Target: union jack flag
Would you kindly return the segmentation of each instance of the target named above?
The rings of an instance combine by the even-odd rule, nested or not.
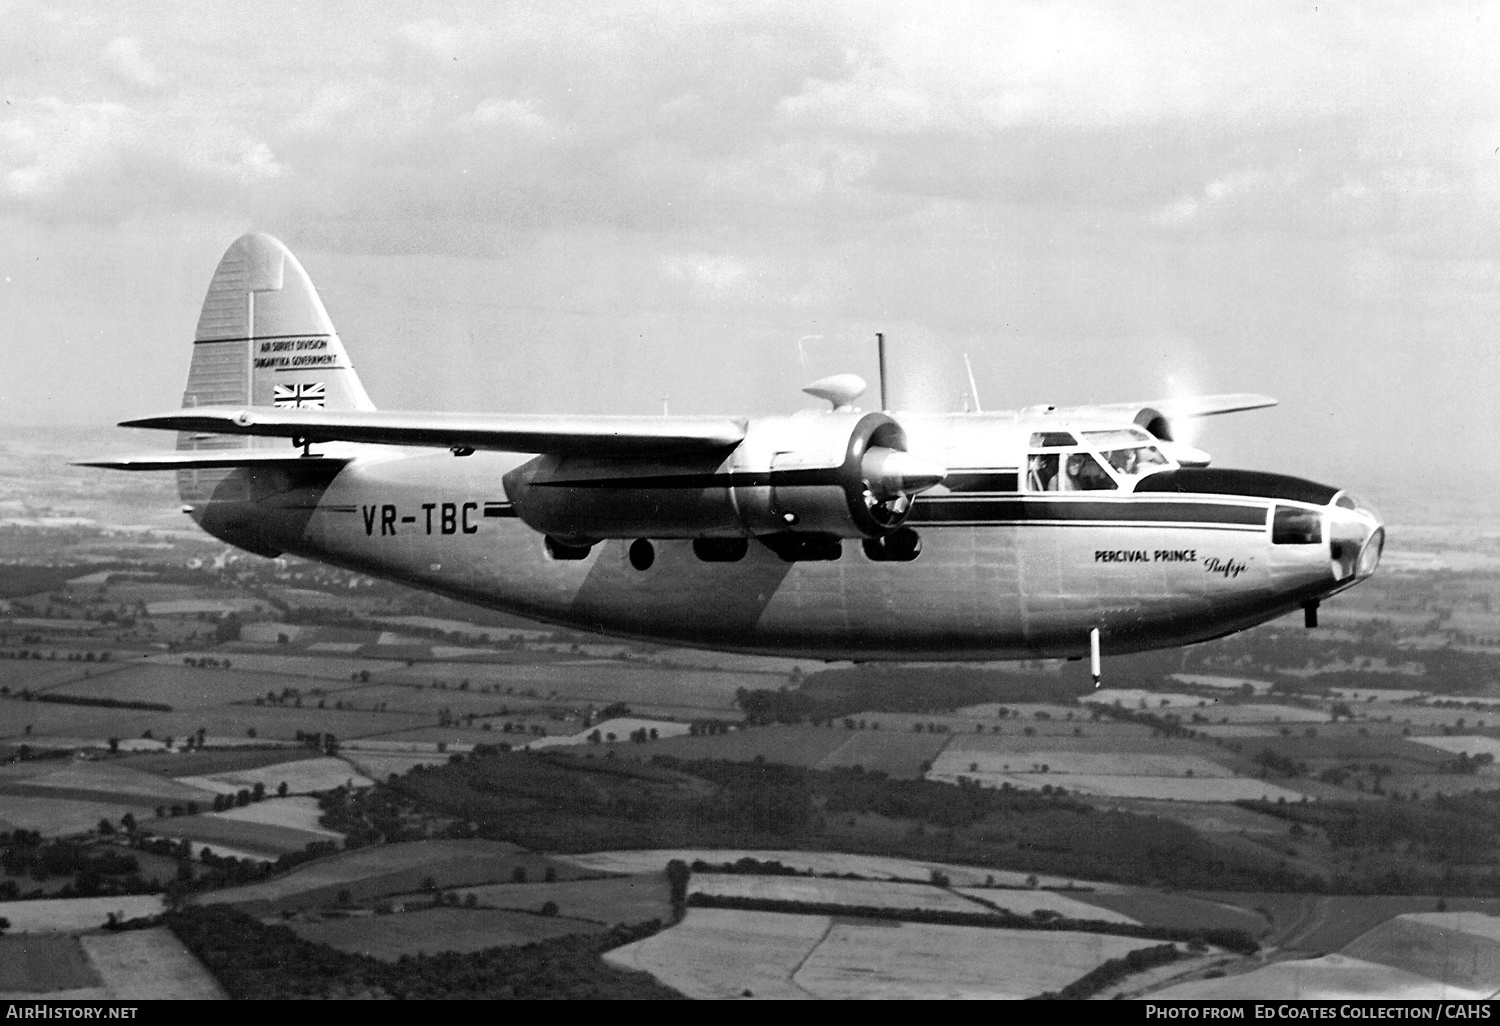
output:
[[[296,408],[321,409],[325,407],[326,390],[323,382],[291,385],[275,385],[273,394],[274,408]]]

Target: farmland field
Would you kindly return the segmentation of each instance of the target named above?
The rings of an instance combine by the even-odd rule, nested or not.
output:
[[[979,914],[989,913],[990,909],[957,893],[932,885],[876,880],[852,880],[789,876],[768,876],[715,873],[693,873],[689,885],[689,892],[716,896],[899,909],[924,909]]]
[[[1087,696],[1087,703],[1105,705],[1119,705],[1131,710],[1140,709],[1153,712],[1169,708],[1176,711],[1186,708],[1215,707],[1220,703],[1215,698],[1189,694],[1149,691],[1138,689],[1105,688]]]
[[[215,980],[166,927],[157,927],[152,929],[89,935],[80,939],[92,965],[99,975],[112,1000],[189,1000],[222,999],[226,996]]]
[[[179,817],[151,822],[148,827],[152,833],[162,836],[205,843],[218,850],[221,845],[238,852],[273,858],[282,854],[303,851],[311,843],[330,840],[325,832],[312,832],[260,822],[235,820],[213,815]]]
[[[308,797],[271,798],[227,811],[205,814],[211,818],[217,818],[248,823],[257,823],[293,829],[322,836],[327,839],[342,839],[343,835],[322,827],[319,821],[322,813],[315,799]]]
[[[344,760],[332,757],[316,757],[290,760],[275,764],[216,773],[210,775],[175,778],[181,783],[187,783],[213,793],[235,793],[262,783],[268,793],[275,793],[284,782],[290,794],[304,794],[326,791],[342,786],[362,787],[371,784],[371,780],[359,774]]]
[[[212,802],[212,792],[112,762],[64,762],[61,768],[8,785],[15,793],[35,794],[42,788],[73,792],[73,797],[84,795],[98,795],[100,800],[146,805],[162,802]]]
[[[422,754],[375,751],[345,747],[340,755],[361,773],[373,779],[383,781],[393,774],[404,775],[417,765],[426,766],[442,765],[448,761],[449,755],[432,752]]]
[[[452,685],[468,677],[472,687],[491,684],[520,693],[533,689],[542,697],[555,693],[558,699],[569,701],[592,701],[601,706],[623,701],[639,712],[663,706],[694,708],[700,716],[727,714],[739,716],[733,700],[737,689],[765,686],[763,675],[703,670],[680,670],[624,661],[592,661],[521,664],[473,663],[424,663],[385,674],[380,680],[395,683],[406,682],[427,684],[436,680]]]
[[[168,777],[203,776],[247,770],[284,763],[305,754],[306,750],[299,747],[279,747],[268,749],[220,750],[201,750],[132,756],[114,761],[115,765],[124,766]]]
[[[1078,892],[1080,897],[1072,897],[1055,891],[1005,888],[956,888],[957,892],[981,902],[996,906],[1019,915],[1030,915],[1039,910],[1052,911],[1070,919],[1102,921],[1133,924],[1138,920],[1102,905],[1090,904],[1088,892]]]
[[[431,876],[440,889],[509,879],[514,864],[532,864],[531,872],[540,877],[546,858],[522,853],[516,846],[504,842],[447,840],[410,842],[358,849],[315,861],[275,880],[206,893],[198,897],[202,903],[229,903],[257,908],[302,908],[332,902],[340,889],[350,889],[356,899],[420,890],[423,880]]]
[[[237,651],[228,655],[234,669],[222,672],[246,671],[302,678],[322,679],[346,682],[357,672],[367,671],[373,674],[404,668],[404,662],[388,659],[373,659],[327,656],[304,656],[288,654]],[[223,651],[185,651],[167,655],[149,656],[146,661],[161,666],[183,666],[185,658],[226,658]]]
[[[431,908],[387,915],[324,919],[318,922],[293,922],[289,924],[304,939],[325,943],[344,951],[366,954],[386,961],[394,961],[404,955],[431,954],[447,951],[468,952],[498,946],[518,945],[570,934],[598,932],[605,928],[598,923],[556,916],[489,909]]]
[[[1107,961],[1157,943],[1149,940],[1065,931],[1022,931],[909,923],[885,924],[836,920],[829,932],[792,978],[796,985],[824,999],[948,999],[1002,998],[1021,999],[1060,989]]]
[[[1259,799],[1301,801],[1302,793],[1249,777],[1175,777],[1041,773],[964,773],[942,774],[932,772],[927,779],[953,781],[959,776],[966,776],[986,786],[999,787],[1007,783],[1022,790],[1039,790],[1045,786],[1062,787],[1071,792],[1101,797],[1224,802]]]
[[[1256,694],[1263,693],[1270,690],[1272,684],[1267,681],[1240,677],[1178,673],[1171,675],[1171,679],[1192,686],[1238,690],[1248,683]]]
[[[690,908],[682,923],[664,932],[606,953],[605,960],[622,968],[645,971],[693,999],[716,999],[749,996],[764,998],[804,998],[813,996],[792,983],[791,976],[828,933],[833,921],[827,917]]]
[[[49,689],[50,693],[79,697],[123,699],[167,704],[178,710],[218,706],[232,702],[250,700],[288,686],[306,685],[305,679],[238,669],[195,668],[182,665],[136,664],[105,676],[96,675],[87,680],[78,680]],[[231,662],[238,666],[238,659],[231,658]]]
[[[921,861],[890,857],[829,852],[729,849],[653,849],[649,850],[609,851],[555,856],[556,860],[570,863],[591,871],[628,874],[653,872],[663,869],[670,860],[680,860],[690,864],[700,860],[711,865],[720,865],[750,858],[765,862],[775,861],[802,872],[839,875],[850,874],[870,878],[927,882],[935,869],[945,873],[954,887],[984,886],[990,884],[1016,888],[1028,886],[1028,874],[930,861]],[[1064,887],[1075,881],[1070,878],[1042,876],[1037,878],[1041,887]],[[1111,885],[1096,885],[1105,889]]]
[[[1429,912],[1398,916],[1364,934],[1343,948],[1341,954],[1390,966],[1466,990],[1492,994],[1500,989],[1500,918],[1472,912]]]
[[[99,978],[90,965],[76,937],[32,935],[0,935],[0,999],[56,992],[100,988],[98,998],[104,996]]]
[[[760,755],[769,762],[812,767],[831,755],[849,739],[846,731],[807,727],[770,726],[766,727],[752,727],[722,735],[672,738],[650,743],[648,749],[653,754],[662,754],[690,760],[707,758],[747,762]]]
[[[1259,938],[1267,930],[1268,920],[1228,897],[1221,901],[1211,894],[1197,896],[1132,888],[1097,889],[1079,898],[1091,904],[1114,911],[1148,926],[1159,926],[1210,929],[1214,928],[1239,929]]]
[[[964,773],[993,774],[1039,772],[1046,774],[1112,776],[1210,777],[1225,778],[1234,776],[1231,770],[1213,761],[1191,754],[1172,754],[1078,751],[1056,748],[1015,752],[975,751],[957,740],[933,762],[932,773],[956,775]]]
[[[153,814],[153,810],[144,805],[125,805],[102,802],[35,796],[0,794],[0,822],[10,825],[7,829],[18,828],[40,832],[44,837],[58,837],[96,829],[101,818],[117,822],[126,812],[132,812],[139,819],[149,819]]]
[[[1360,999],[1394,1001],[1451,1001],[1483,999],[1489,992],[1465,992],[1433,980],[1386,966],[1343,955],[1335,954],[1307,960],[1278,962],[1242,975],[1194,981],[1169,987],[1148,995],[1147,1000],[1207,1001],[1212,1000],[1274,1000],[1278,999],[1321,1000]]]
[[[643,923],[652,919],[669,920],[672,911],[669,891],[664,873],[650,873],[617,878],[569,881],[486,885],[461,888],[462,895],[474,894],[481,905],[505,909],[538,909],[544,902],[555,901],[562,916],[595,921],[605,925]]]
[[[1023,998],[1063,987],[1103,962],[1154,942],[1145,940],[1062,931],[1046,932],[946,926],[694,908],[681,924],[651,938],[611,951],[605,958],[620,967],[646,970],[665,983],[694,998],[760,997],[877,998]]]
[[[132,919],[160,914],[165,908],[161,895],[122,895],[108,897],[66,898],[0,902],[0,916],[11,920],[11,929],[17,933],[64,933],[98,929],[104,925],[110,913],[119,913],[122,919]]]
[[[1255,703],[1235,703],[1222,701],[1211,704],[1201,712],[1214,721],[1225,719],[1232,723],[1328,723],[1330,718],[1329,713],[1320,709],[1311,709],[1298,706]]]
[[[1483,736],[1412,737],[1413,742],[1430,746],[1454,754],[1465,753],[1472,757],[1483,754],[1500,759],[1500,739]]]
[[[952,735],[915,734],[881,730],[844,732],[848,740],[815,764],[816,769],[859,766],[868,771],[885,773],[892,777],[914,779],[920,777],[924,771],[923,764],[931,762],[953,739]]]

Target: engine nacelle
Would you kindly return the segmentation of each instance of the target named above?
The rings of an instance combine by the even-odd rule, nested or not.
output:
[[[900,527],[909,514],[913,496],[943,480],[946,468],[906,452],[906,433],[896,421],[883,413],[813,412],[751,421],[743,441],[726,457],[610,459],[548,455],[539,457],[506,474],[504,484],[518,516],[532,528],[568,544],[587,544],[607,538],[706,538],[801,532],[849,538],[878,538]]]

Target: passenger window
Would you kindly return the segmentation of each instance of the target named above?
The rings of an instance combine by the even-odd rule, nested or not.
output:
[[[1075,491],[1116,489],[1118,484],[1090,453],[1076,452],[1067,456],[1065,471],[1066,489]]]
[[[1055,491],[1059,489],[1058,472],[1060,455],[1055,453],[1030,455],[1028,462],[1027,485],[1028,490],[1034,492]]]
[[[1273,544],[1319,544],[1322,539],[1322,519],[1320,514],[1316,511],[1283,506],[1277,506],[1273,517],[1272,538]]]

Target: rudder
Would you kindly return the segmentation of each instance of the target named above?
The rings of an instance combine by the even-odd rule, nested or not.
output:
[[[244,234],[229,247],[215,271],[199,319],[183,406],[238,404],[342,410],[374,410],[374,406],[363,387],[313,285],[297,259],[280,241],[264,233]]]
[[[318,295],[304,269],[283,243],[268,234],[250,233],[230,244],[213,275],[199,318],[182,406],[232,405],[339,410],[374,410]],[[178,472],[179,493],[186,502],[202,502],[214,495],[229,498],[220,488],[233,475],[224,470],[192,470]],[[177,448],[190,451],[285,447],[285,440],[180,433]]]

